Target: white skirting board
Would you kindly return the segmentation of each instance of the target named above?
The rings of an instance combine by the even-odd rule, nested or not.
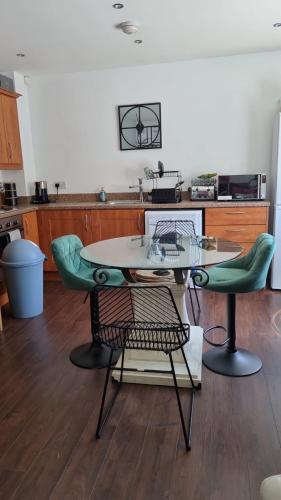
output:
[[[137,372],[123,372],[123,381],[127,383],[173,386],[172,374],[151,373],[143,371],[148,369],[165,370],[170,370],[170,364],[169,357],[163,353],[151,351],[131,350],[127,350],[125,353],[124,367],[137,369]],[[194,382],[196,386],[201,383],[202,365],[203,329],[198,326],[190,326],[190,339],[184,347],[186,356]],[[181,351],[179,350],[172,353],[178,385],[180,387],[190,387],[191,385]],[[120,370],[113,370],[112,376],[114,380],[120,381]],[[121,356],[116,366],[121,368]]]

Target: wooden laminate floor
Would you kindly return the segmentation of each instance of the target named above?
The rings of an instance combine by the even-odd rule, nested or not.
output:
[[[128,385],[122,388],[101,439],[96,442],[94,434],[105,370],[82,370],[72,365],[68,358],[70,350],[80,343],[89,339],[89,304],[82,304],[83,295],[77,292],[65,290],[60,283],[47,282],[45,289],[45,313],[39,317],[28,320],[17,320],[10,317],[8,308],[4,313],[5,332],[0,339],[0,498],[23,500],[65,499],[128,500],[257,500],[260,482],[266,476],[281,472],[281,316],[279,321],[280,333],[272,326],[272,319],[281,309],[281,293],[269,291],[237,297],[238,338],[240,345],[254,350],[263,360],[263,370],[255,376],[237,379],[215,375],[204,368],[202,390],[196,397],[191,452],[185,452],[174,392],[172,388]],[[202,326],[225,321],[225,296],[199,291],[203,311],[201,317]],[[189,395],[182,389],[182,396],[187,402]]]

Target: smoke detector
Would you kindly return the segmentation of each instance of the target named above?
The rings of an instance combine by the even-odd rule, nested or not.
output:
[[[139,29],[138,25],[134,22],[130,21],[126,21],[117,25],[117,28],[123,31],[123,33],[130,35],[131,34],[136,33]]]

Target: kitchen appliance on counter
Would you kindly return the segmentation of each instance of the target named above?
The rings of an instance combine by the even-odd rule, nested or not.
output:
[[[218,194],[217,199],[220,201],[239,201],[264,200],[266,197],[266,174],[261,173],[259,174],[252,174],[230,175],[218,175]]]
[[[31,202],[34,204],[45,204],[50,202],[48,196],[47,181],[38,181],[34,183],[35,185],[35,194],[32,198]]]
[[[16,188],[16,183],[12,182],[8,182],[10,183],[5,183],[3,184],[4,192],[3,205],[9,207],[13,207],[17,205],[18,200]]]
[[[215,200],[216,194],[216,184],[217,180],[215,176],[215,178],[204,179],[200,178],[195,178],[191,180],[190,195],[190,199],[194,201],[211,200]]]
[[[152,203],[177,203],[181,201],[181,187],[183,183],[181,172],[177,170],[164,171],[164,166],[160,160],[158,163],[158,171],[153,171],[147,167],[144,169],[145,173],[146,180],[153,180],[153,188],[151,192],[151,199]],[[166,187],[158,187],[158,183],[159,179],[163,179],[166,178],[177,178],[176,184],[174,180],[167,184],[166,180]],[[170,185],[173,184],[173,186]]]
[[[162,188],[152,189],[151,195],[152,203],[177,203],[181,201],[181,190],[179,189],[175,186],[174,188]]]

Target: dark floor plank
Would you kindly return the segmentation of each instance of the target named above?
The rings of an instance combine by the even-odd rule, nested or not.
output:
[[[103,500],[107,498],[114,498],[114,500],[122,500],[127,498],[131,488],[131,484],[135,477],[135,470],[139,460],[139,456],[142,451],[153,405],[152,404],[159,389],[157,387],[145,386],[134,386],[129,384],[121,389],[127,392],[127,397],[120,421],[118,427],[118,432],[114,433],[111,446],[108,454],[98,475],[91,497],[96,500]],[[147,397],[151,404],[145,402]]]
[[[69,500],[88,500],[94,488],[98,474],[103,464],[111,445],[113,436],[116,430],[125,405],[126,395],[126,391],[120,392],[112,411],[110,418],[102,434],[102,439],[95,439],[95,433],[97,424],[100,399],[101,395],[99,390],[94,396],[95,400],[95,408],[72,454],[58,483],[54,489],[51,496],[51,500],[60,500],[66,498]],[[104,376],[104,369],[99,374]]]
[[[22,475],[21,473],[17,473],[7,470],[1,470],[0,468],[0,499],[2,500],[6,500],[10,498],[11,492],[15,484],[19,484]]]
[[[175,460],[178,445],[184,448],[183,438],[180,440],[181,444],[178,443],[180,434],[182,438],[182,431],[175,393],[175,391],[165,387],[160,387],[157,396],[153,402],[153,409],[141,452],[138,458],[137,466],[135,472],[135,479],[131,483],[127,498],[138,500],[146,498],[148,500],[169,499],[170,486],[174,460]],[[190,391],[181,390],[182,403],[185,399],[190,397]]]
[[[250,493],[247,466],[247,462],[244,457],[244,452],[240,438],[241,430],[241,422],[239,409],[235,407],[232,396],[233,380],[229,378],[219,377],[204,369],[204,381],[201,392],[197,394],[194,412],[194,420],[191,452],[186,454],[182,448],[178,449],[176,459],[173,465],[173,481],[169,500],[182,500],[186,498],[186,492],[188,491],[188,498],[195,500],[221,500],[225,499],[232,500],[248,500]],[[211,399],[207,396],[212,394]]]
[[[257,500],[260,483],[265,476],[279,472],[281,468],[281,337],[271,325],[272,318],[281,307],[281,293],[268,290],[255,294],[245,294],[237,297],[237,343],[258,353],[264,361],[263,371],[253,377],[233,379],[217,375],[204,368],[202,391],[196,395],[191,452],[186,454],[173,389],[125,384],[119,395],[110,418],[99,441],[94,440],[94,435],[104,375],[104,370],[90,371],[78,369],[69,362],[69,353],[73,347],[90,339],[89,304],[83,304],[83,294],[64,289],[61,283],[48,282],[45,288],[45,310],[43,315],[29,320],[14,320],[6,307],[4,315],[5,334],[0,337],[1,384],[0,389],[0,499],[31,499],[108,500],[208,500]],[[226,323],[226,295],[199,290],[202,312],[200,322],[205,327],[215,323]],[[182,395],[186,411],[189,393],[183,390]]]

